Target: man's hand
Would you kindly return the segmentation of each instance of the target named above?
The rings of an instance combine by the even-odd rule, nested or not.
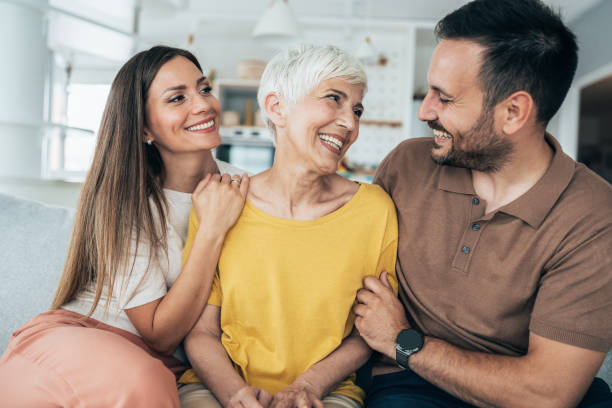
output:
[[[272,399],[272,397],[270,393],[260,388],[252,386],[247,386],[238,390],[230,399],[227,405],[228,408],[264,408],[268,407]]]
[[[297,381],[275,394],[269,408],[325,408],[321,400],[312,387],[307,384]]]
[[[401,330],[410,328],[403,306],[392,290],[387,278],[387,273],[382,271],[380,279],[370,276],[364,278],[364,287],[357,292],[357,303],[352,309],[356,315],[355,325],[362,337],[372,349],[382,353],[395,360],[395,340]]]

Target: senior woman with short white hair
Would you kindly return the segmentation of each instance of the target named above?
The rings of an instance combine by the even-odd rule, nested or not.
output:
[[[394,271],[397,245],[397,222],[393,202],[379,186],[351,181],[336,174],[339,162],[358,136],[363,97],[367,86],[366,74],[354,57],[332,46],[302,46],[276,55],[269,63],[262,76],[258,96],[264,118],[276,140],[276,151],[272,168],[252,177],[246,203],[240,218],[226,237],[208,304],[184,345],[195,371],[184,375],[179,393],[183,407],[275,407],[361,407],[365,394],[355,383],[355,370],[367,361],[371,351],[353,327],[354,319],[351,307],[366,275],[379,276],[387,270],[389,284],[397,291]],[[193,215],[184,257],[189,253],[197,226],[197,218]]]

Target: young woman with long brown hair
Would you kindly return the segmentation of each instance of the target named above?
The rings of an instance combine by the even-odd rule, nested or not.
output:
[[[179,406],[174,376],[185,370],[181,363],[171,355],[197,320],[206,303],[224,238],[241,212],[248,187],[248,177],[218,173],[235,172],[228,164],[214,161],[211,150],[220,144],[218,129],[220,107],[196,58],[189,51],[159,46],[137,54],[122,67],[113,82],[100,128],[93,164],[84,183],[75,218],[75,225],[64,270],[50,311],[38,316],[14,333],[0,363],[0,393],[4,403],[11,407],[40,406],[107,406],[120,407]],[[193,245],[199,247],[180,266],[192,204],[201,223]]]

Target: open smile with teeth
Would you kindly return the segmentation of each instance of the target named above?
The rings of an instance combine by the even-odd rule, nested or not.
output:
[[[204,130],[214,126],[215,122],[213,118],[212,120],[211,120],[207,122],[192,126],[187,128],[188,131],[193,131]]]
[[[437,137],[441,139],[447,140],[452,139],[452,136],[449,134],[445,132],[440,130],[434,129],[433,132],[433,134]]]
[[[322,133],[318,134],[319,138],[325,143],[330,146],[337,149],[337,150],[341,150],[343,146],[344,142],[341,140],[326,134]]]

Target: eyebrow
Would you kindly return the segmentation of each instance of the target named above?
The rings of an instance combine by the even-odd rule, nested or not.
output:
[[[328,91],[332,91],[337,93],[341,95],[344,99],[348,98],[347,94],[344,92],[343,91],[332,88],[329,88]],[[365,107],[361,104],[363,103],[358,103],[354,106],[363,110],[364,108]]]
[[[168,88],[162,92],[162,96],[163,95],[166,93],[179,90],[183,90],[187,89],[186,85],[182,84],[183,85],[180,85]],[[201,76],[196,82],[196,86],[199,86],[201,83],[206,81],[207,79],[207,77],[205,76]]]

